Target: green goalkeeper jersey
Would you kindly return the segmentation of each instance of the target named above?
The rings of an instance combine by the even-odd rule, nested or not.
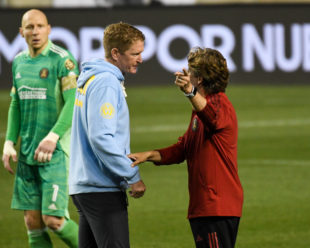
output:
[[[30,165],[44,165],[44,163],[40,163],[34,159],[34,154],[36,149],[43,138],[51,131],[52,131],[60,136],[60,141],[58,142],[51,161],[46,163],[57,163],[61,156],[60,152],[69,152],[69,136],[71,125],[76,86],[76,78],[78,74],[78,67],[76,62],[72,55],[66,50],[56,45],[49,41],[47,47],[43,50],[41,54],[33,58],[29,55],[29,51],[24,51],[18,54],[15,58],[12,65],[13,85],[11,92],[12,99],[9,111],[8,126],[6,140],[10,140],[16,143],[19,136],[21,137],[21,144],[19,158],[22,161]]]

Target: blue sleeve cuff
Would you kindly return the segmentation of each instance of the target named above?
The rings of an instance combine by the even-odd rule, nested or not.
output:
[[[128,184],[131,185],[140,181],[141,180],[139,170],[137,170],[137,173],[129,180],[127,180]]]

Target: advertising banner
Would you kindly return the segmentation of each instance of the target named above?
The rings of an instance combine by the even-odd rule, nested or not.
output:
[[[104,28],[109,24],[121,21],[137,26],[145,35],[146,39],[143,56],[144,62],[140,67],[137,75],[127,77],[126,83],[138,85],[171,84],[174,80],[173,73],[187,66],[186,57],[191,47],[198,46],[216,48],[226,57],[231,75],[231,82],[241,84],[287,84],[292,85],[309,83],[310,61],[310,5],[300,4],[270,5],[270,4],[250,5],[211,5],[187,7],[143,7],[127,8],[123,7],[106,9],[99,8],[85,9],[44,9],[52,28],[50,39],[56,43],[70,50],[79,63],[93,57],[104,57],[102,42]],[[22,15],[27,10],[0,9],[0,88],[9,88],[11,84],[11,64],[16,54],[27,47],[24,40],[18,32]]]

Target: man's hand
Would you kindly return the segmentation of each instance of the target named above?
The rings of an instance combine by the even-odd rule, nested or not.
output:
[[[138,180],[138,182],[131,185],[130,184],[131,190],[129,192],[130,196],[134,198],[139,198],[143,196],[146,189],[146,187],[141,179],[139,182]]]
[[[14,143],[12,141],[8,140],[4,142],[3,153],[2,160],[4,164],[4,168],[11,174],[14,174],[14,172],[10,165],[10,159],[12,156],[12,160],[15,162],[17,162],[17,154],[15,149],[14,148]]]
[[[34,159],[38,161],[39,162],[46,162],[51,160],[52,158],[53,153],[56,147],[57,142],[59,138],[59,137],[56,133],[50,132],[49,133],[39,144],[36,150],[35,151]]]

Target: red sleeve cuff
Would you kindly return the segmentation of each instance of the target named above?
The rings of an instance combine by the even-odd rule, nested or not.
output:
[[[164,165],[177,164],[183,162],[185,159],[185,153],[183,147],[180,143],[178,143],[169,147],[161,149],[157,149],[161,156],[161,161],[159,162],[153,163],[156,165]]]

